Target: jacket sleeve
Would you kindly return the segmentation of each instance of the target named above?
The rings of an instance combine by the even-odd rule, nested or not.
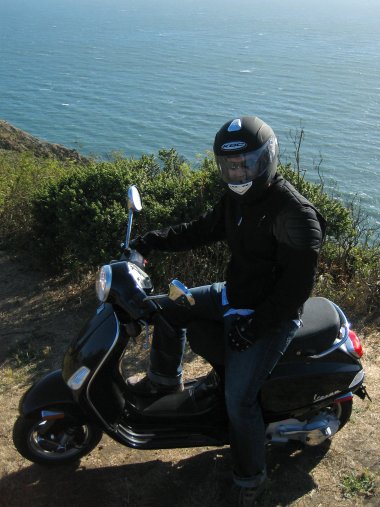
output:
[[[253,325],[258,327],[267,326],[285,319],[294,319],[311,293],[314,286],[318,259],[323,240],[323,231],[315,210],[309,206],[301,206],[284,210],[276,219],[274,227],[274,235],[277,241],[276,283],[272,291],[264,302],[256,308]]]
[[[154,250],[167,251],[185,251],[225,239],[224,207],[221,200],[212,210],[189,222],[177,224],[160,230],[153,230],[135,239],[131,243],[131,248],[138,250],[144,256],[148,255],[150,251]]]

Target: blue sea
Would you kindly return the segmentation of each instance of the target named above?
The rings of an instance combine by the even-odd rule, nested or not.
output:
[[[321,163],[326,188],[337,189],[347,201],[357,196],[374,224],[380,224],[380,0],[272,0],[267,2],[249,0],[0,0],[0,118],[43,139],[77,149],[84,154],[106,157],[115,151],[134,157],[172,147],[196,165],[198,155],[202,156],[212,148],[214,134],[225,121],[243,115],[258,115],[272,126],[279,138],[282,162],[292,161],[294,157],[293,137],[303,129],[306,134],[301,149],[301,167],[312,181],[318,181],[317,166]]]

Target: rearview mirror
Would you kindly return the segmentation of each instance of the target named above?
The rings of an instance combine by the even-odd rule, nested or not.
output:
[[[132,210],[137,212],[141,211],[142,207],[142,204],[140,194],[136,186],[132,185],[128,190],[128,209],[132,209]]]
[[[132,185],[133,186],[129,187],[127,196],[128,198],[128,215],[127,230],[125,240],[123,246],[124,249],[128,249],[130,240],[131,230],[133,218],[133,213],[141,211],[142,207],[141,199],[140,194],[136,186]]]

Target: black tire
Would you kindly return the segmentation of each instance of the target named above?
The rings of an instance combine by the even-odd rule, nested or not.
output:
[[[340,425],[338,431],[340,431],[345,425],[349,420],[351,416],[353,406],[353,402],[352,399],[344,402],[343,403],[335,404],[335,412],[340,422]]]
[[[29,417],[19,416],[14,425],[13,432],[13,441],[16,448],[21,455],[32,462],[42,465],[55,466],[67,464],[76,462],[82,457],[87,454],[98,444],[102,437],[102,430],[93,424],[76,421],[72,416],[65,416],[65,418],[45,422],[39,414]]]

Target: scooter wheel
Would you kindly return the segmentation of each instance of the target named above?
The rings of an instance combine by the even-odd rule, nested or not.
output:
[[[98,444],[102,437],[102,431],[96,426],[89,423],[77,422],[71,417],[49,421],[43,419],[37,414],[34,416],[27,417],[21,416],[16,420],[13,430],[13,441],[16,448],[21,455],[27,459],[37,464],[50,466],[67,464],[76,462],[83,456],[89,453]]]
[[[349,400],[342,403],[338,404],[335,405],[334,409],[335,413],[338,418],[340,422],[339,430],[337,431],[340,431],[349,420],[351,416],[353,405],[353,404],[352,400]]]

